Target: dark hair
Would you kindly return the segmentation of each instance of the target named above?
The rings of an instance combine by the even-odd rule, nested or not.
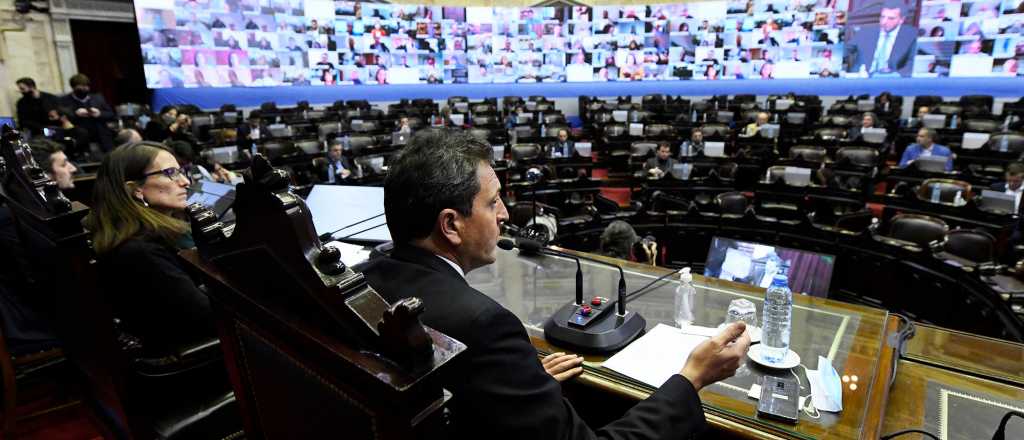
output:
[[[1012,162],[1007,165],[1006,170],[1006,174],[1016,176],[1024,175],[1024,163],[1018,162]]]
[[[384,184],[384,201],[387,224],[395,243],[401,244],[429,236],[433,230],[439,213],[444,209],[454,209],[465,217],[472,214],[473,201],[480,189],[477,170],[481,162],[490,163],[492,156],[491,146],[461,130],[422,130],[413,136],[403,151],[389,165],[389,171]]]
[[[195,162],[195,153],[191,143],[184,141],[168,141],[167,146],[171,152],[179,162],[180,166],[185,164],[181,162],[192,164],[191,163]]]
[[[74,75],[69,79],[69,83],[72,88],[80,85],[89,86],[90,84],[90,79],[84,74],[79,73]]]
[[[125,144],[131,141],[133,134],[137,133],[134,129],[126,128],[119,131],[116,136],[114,141],[115,146],[120,146]]]
[[[33,88],[37,88],[36,83],[33,78],[28,77],[24,77],[17,80],[16,79],[16,84],[23,84],[28,87]]]
[[[62,145],[49,139],[37,137],[32,139],[29,143],[32,155],[37,164],[44,170],[51,174],[52,171],[52,155],[64,149]]]
[[[615,258],[626,259],[630,259],[630,251],[633,245],[638,239],[636,232],[630,224],[621,220],[616,220],[609,224],[602,233],[600,239],[600,254]]]
[[[176,106],[170,105],[165,105],[160,109],[159,114],[161,115],[169,113],[172,110],[176,111],[178,110]]]
[[[903,16],[906,12],[907,6],[905,2],[901,0],[884,0],[881,5],[881,9],[898,9]]]

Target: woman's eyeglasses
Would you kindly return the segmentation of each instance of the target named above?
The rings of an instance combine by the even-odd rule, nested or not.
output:
[[[144,180],[150,176],[158,175],[162,175],[166,177],[172,181],[177,181],[179,177],[183,177],[187,180],[191,180],[187,172],[184,168],[167,168],[160,170],[143,174],[142,180]]]

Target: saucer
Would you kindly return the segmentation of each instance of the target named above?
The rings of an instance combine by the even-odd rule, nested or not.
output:
[[[800,358],[798,354],[791,350],[788,351],[785,357],[781,362],[775,363],[770,362],[763,358],[763,352],[764,346],[761,344],[757,344],[750,347],[747,354],[749,358],[758,364],[769,368],[778,369],[790,369],[800,365]]]

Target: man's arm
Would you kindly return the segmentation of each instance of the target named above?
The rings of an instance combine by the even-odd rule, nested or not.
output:
[[[902,156],[898,165],[899,168],[905,168],[912,160],[916,159],[916,151],[917,147],[915,143],[906,148]]]
[[[105,100],[103,96],[99,94],[93,94],[91,102],[95,108],[99,110],[100,114],[96,118],[104,122],[113,120],[116,117],[112,109]]]

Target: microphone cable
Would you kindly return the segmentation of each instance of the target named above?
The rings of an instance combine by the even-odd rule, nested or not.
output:
[[[347,239],[365,232],[378,228],[382,226],[386,226],[388,224],[385,222],[376,225],[356,232],[337,239],[339,241]]]
[[[364,219],[348,225],[344,226],[333,231],[328,233],[322,234],[319,237],[321,241],[330,241],[334,239],[333,235],[341,231],[349,228],[366,222],[380,217],[386,215],[386,213],[380,213],[380,214]]]
[[[647,290],[657,283],[664,280],[670,276],[681,273],[681,269],[677,269],[667,273],[655,279],[643,286],[627,294],[626,297],[627,302],[635,299],[640,297],[649,292],[649,290]]]

